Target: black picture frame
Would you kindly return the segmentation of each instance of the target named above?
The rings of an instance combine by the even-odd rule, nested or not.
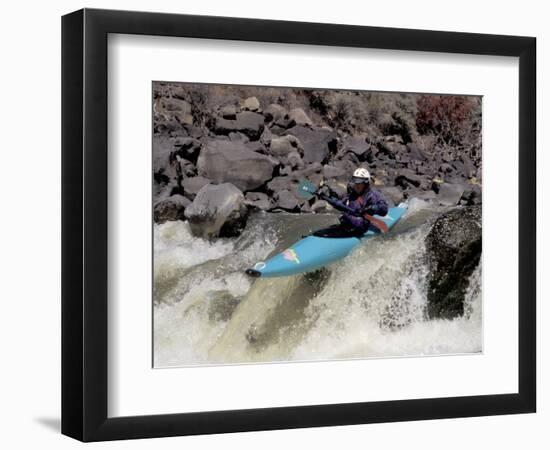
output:
[[[536,38],[525,37],[264,20],[85,9],[62,17],[62,433],[83,441],[91,441],[356,424],[536,412],[536,51]],[[519,384],[517,393],[460,397],[303,406],[109,418],[107,414],[108,385],[107,374],[107,269],[108,265],[107,228],[107,38],[109,33],[352,47],[519,57],[519,230],[519,329]]]

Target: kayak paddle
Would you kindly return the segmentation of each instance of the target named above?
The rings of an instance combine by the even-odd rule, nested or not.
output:
[[[305,179],[302,179],[299,184],[298,188],[297,189],[297,195],[301,197],[306,199],[310,198],[314,195],[317,195],[317,189],[315,185],[309,181]]]
[[[315,195],[316,195],[323,199],[327,200],[328,196],[318,192],[318,191],[315,185],[309,181],[305,179],[301,180],[297,189],[297,193],[300,197],[308,199]],[[387,233],[389,230],[388,226],[383,220],[376,218],[369,214],[363,213],[361,216],[366,219],[374,226],[383,233]],[[357,215],[355,211],[342,205],[342,209],[350,214]]]

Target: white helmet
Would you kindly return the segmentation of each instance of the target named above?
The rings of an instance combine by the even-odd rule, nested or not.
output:
[[[353,184],[365,183],[369,183],[371,178],[370,174],[368,170],[364,168],[359,168],[354,171],[351,182],[352,181]]]

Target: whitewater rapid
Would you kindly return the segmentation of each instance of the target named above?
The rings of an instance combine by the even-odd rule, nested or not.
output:
[[[319,360],[376,357],[474,353],[482,351],[481,266],[475,270],[469,280],[464,316],[451,320],[429,320],[425,317],[427,268],[424,240],[433,219],[439,213],[423,202],[415,202],[391,234],[367,240],[343,260],[315,273],[282,278],[250,279],[242,270],[290,245],[308,232],[335,222],[335,215],[301,215],[258,213],[252,216],[243,234],[238,239],[220,239],[211,242],[192,237],[187,223],[178,221],[155,225],[154,232],[154,366],[161,367],[206,364]]]

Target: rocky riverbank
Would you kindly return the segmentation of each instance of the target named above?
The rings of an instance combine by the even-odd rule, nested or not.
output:
[[[312,213],[326,211],[329,207],[324,201],[304,200],[295,194],[300,179],[307,179],[319,186],[323,183],[339,196],[345,193],[346,183],[355,168],[362,165],[370,170],[376,186],[393,205],[414,196],[444,206],[481,204],[481,99],[476,97],[444,96],[230,86],[155,82],[153,86],[153,117],[154,219],[157,224],[172,220],[189,220],[192,232],[201,237],[237,236],[245,226],[250,211],[256,209],[275,212]]]

